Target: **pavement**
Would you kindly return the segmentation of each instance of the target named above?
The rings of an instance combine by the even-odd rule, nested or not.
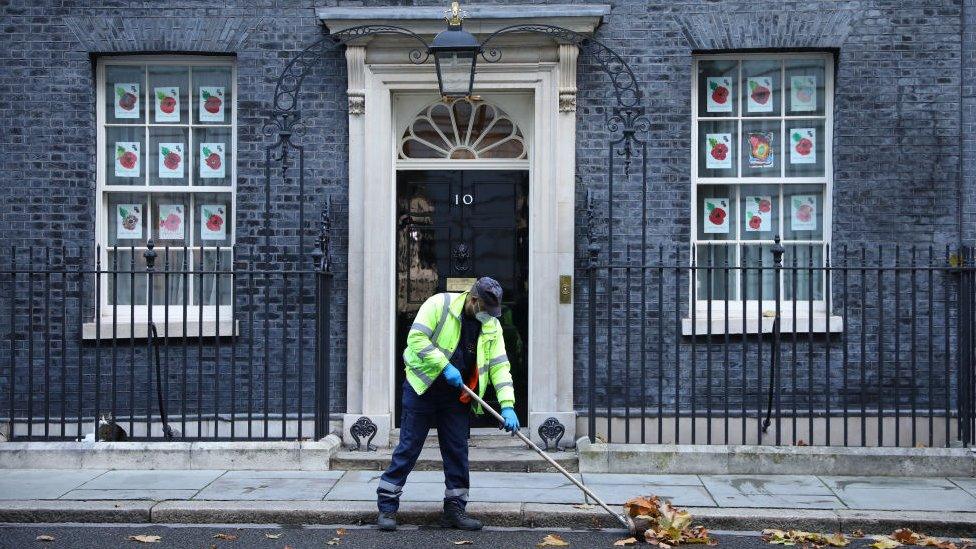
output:
[[[292,524],[369,524],[375,519],[375,493],[380,471],[139,470],[4,469],[0,471],[0,522],[259,523]],[[616,506],[637,495],[657,495],[691,511],[706,527],[733,530],[759,530],[770,527],[884,533],[903,526],[935,535],[970,535],[976,531],[976,477],[856,477],[800,475],[660,475],[597,473],[576,474],[609,504]],[[559,473],[471,472],[470,511],[490,525],[510,527],[579,527],[614,528],[617,523],[599,507],[586,504],[583,494]],[[404,490],[400,516],[404,523],[427,524],[435,521],[443,494],[443,474],[439,471],[414,471]]]

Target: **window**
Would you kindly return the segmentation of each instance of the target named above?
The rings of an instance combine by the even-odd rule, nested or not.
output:
[[[742,302],[752,303],[766,311],[773,307],[775,284],[771,249],[777,234],[785,247],[784,266],[823,266],[826,243],[830,240],[832,105],[833,78],[832,59],[829,54],[741,54],[698,56],[694,60],[692,152],[692,251],[699,265],[754,267],[770,267],[761,277],[757,271],[749,271],[743,278],[738,271],[698,269],[694,286],[697,306],[703,310],[708,299],[720,302],[729,301],[730,310],[742,315]],[[781,288],[783,300],[813,301],[823,313],[824,283],[823,271],[806,271],[783,277]]]
[[[199,270],[228,269],[233,257],[236,176],[236,107],[235,68],[232,58],[166,57],[104,58],[97,63],[98,133],[97,214],[96,241],[101,247],[102,267],[109,272],[103,279],[101,301],[103,317],[142,318],[147,314],[148,285],[146,276],[112,275],[111,271],[145,270],[144,250],[151,237],[157,250],[156,269],[161,271],[168,263],[170,271]],[[227,317],[231,300],[231,277],[221,275],[218,296],[216,275],[156,276],[153,281],[154,320],[162,320],[162,309],[168,304],[182,309],[186,295],[186,307],[194,309],[202,304],[205,310],[191,313],[213,319],[216,305],[228,307]]]
[[[508,114],[498,107],[486,102],[461,98],[447,102],[441,101],[428,105],[407,127],[400,139],[400,159],[452,159],[456,160],[495,159],[523,160],[527,158],[525,140],[522,132]]]

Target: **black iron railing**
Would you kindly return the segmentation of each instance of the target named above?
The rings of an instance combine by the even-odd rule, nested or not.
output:
[[[155,247],[151,241],[142,249],[116,247],[90,250],[10,249],[0,270],[0,346],[4,353],[0,415],[8,433],[18,440],[100,438],[99,422],[118,424],[128,439],[285,439],[320,438],[329,432],[330,398],[330,311],[332,283],[327,237],[321,239],[306,268],[270,262],[265,254],[218,248]],[[193,256],[213,260],[190,264]]]
[[[772,246],[743,248],[741,262],[717,261],[712,254],[699,258],[685,248],[657,248],[643,254],[625,251],[611,263],[598,261],[600,248],[592,245],[582,300],[585,304],[586,375],[577,386],[590,440],[631,443],[941,446],[972,445],[976,418],[973,355],[976,269],[971,252],[899,247],[839,249],[822,244],[793,246],[791,254],[777,240]]]

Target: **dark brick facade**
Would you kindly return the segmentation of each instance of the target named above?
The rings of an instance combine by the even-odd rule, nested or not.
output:
[[[626,58],[642,84],[651,124],[648,139],[649,210],[641,212],[639,178],[618,178],[614,190],[614,230],[622,243],[639,244],[640,219],[647,217],[648,243],[654,247],[688,241],[690,122],[689,90],[694,52],[826,50],[835,54],[833,243],[852,247],[885,245],[954,247],[976,236],[976,88],[976,0],[857,0],[756,2],[740,0],[612,1],[612,12],[597,32],[598,38]],[[0,239],[6,246],[67,246],[72,254],[92,257],[95,198],[95,139],[94,62],[99,56],[138,53],[228,54],[237,57],[239,98],[237,243],[243,248],[263,244],[265,188],[263,174],[264,147],[270,142],[261,132],[278,74],[287,61],[323,34],[312,7],[330,2],[240,0],[216,4],[191,0],[159,2],[10,1],[3,4],[0,34],[0,124],[4,154],[0,160]],[[305,227],[300,229],[295,206],[301,199],[294,177],[288,185],[276,178],[271,189],[271,245],[285,252],[266,259],[266,265],[306,265],[318,211],[328,195],[338,203],[333,244],[335,264],[333,410],[342,410],[345,391],[345,204],[347,200],[345,65],[340,51],[324,59],[304,83],[301,109],[306,125]],[[607,209],[605,109],[609,106],[606,81],[593,60],[583,57],[579,73],[577,298],[585,304],[584,190],[593,190],[599,213]],[[736,364],[730,374],[745,384],[715,386],[719,395],[729,391],[755,401],[758,371]],[[584,403],[586,362],[585,309],[577,310],[577,403]],[[622,396],[624,344],[615,340],[611,383]],[[813,361],[814,379],[842,384],[836,371],[824,376],[823,347]],[[0,375],[0,417],[6,413],[9,376]],[[674,378],[689,384],[694,375],[663,375],[666,395],[673,393]],[[272,364],[281,364],[282,346],[271,343]],[[665,337],[675,342],[675,322],[668,320]],[[296,250],[298,230],[304,230],[306,250]],[[619,310],[616,322],[639,323]],[[203,368],[206,383],[214,376],[213,363]],[[651,386],[658,367],[655,361],[645,381]],[[339,2],[350,5],[384,5],[389,2]],[[77,338],[69,338],[69,353],[78,352]],[[674,299],[660,305],[673,317]],[[5,338],[10,321],[0,319],[0,330]],[[9,282],[2,281],[5,301],[10,298]],[[27,303],[18,287],[18,307]],[[27,341],[18,341],[18,353],[24,352]],[[427,0],[409,5],[441,5]],[[685,338],[681,352],[691,353]]]

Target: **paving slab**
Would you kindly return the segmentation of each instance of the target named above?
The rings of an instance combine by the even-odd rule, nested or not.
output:
[[[184,489],[194,489],[199,490],[223,474],[225,470],[112,470],[82,485],[83,489]]]
[[[684,507],[692,506],[701,507],[716,506],[715,501],[705,488],[701,486],[638,485],[634,484],[620,485],[589,483],[588,487],[609,505],[620,505],[633,497],[654,495],[670,502],[674,505]]]
[[[901,477],[879,476],[819,476],[825,485],[834,490],[839,490],[867,488],[919,489],[948,488],[959,488],[945,477]]]
[[[328,479],[337,480],[343,476],[344,471],[328,471],[324,470],[320,471],[310,470],[237,470],[233,471],[228,471],[219,477],[222,479],[245,478],[250,479]]]
[[[333,486],[323,498],[327,501],[347,500],[352,501],[371,501],[375,503],[377,497],[376,493],[378,480],[367,482],[348,482],[342,479]],[[403,490],[400,501],[433,502],[443,501],[444,486],[442,482],[435,483],[427,482],[414,482],[408,481]]]
[[[326,494],[336,482],[337,478],[268,478],[264,476],[257,478],[249,478],[237,476],[233,478],[222,477],[217,479],[201,490],[191,499],[202,500],[274,500],[285,501],[308,500],[322,500]]]
[[[30,500],[56,499],[77,487],[105,473],[105,470],[69,470],[29,469],[7,469],[0,471],[0,500]]]
[[[471,487],[486,488],[557,488],[575,485],[560,473],[522,473],[500,472],[470,472],[470,479]],[[575,474],[575,478],[580,479],[579,474]]]
[[[949,480],[970,494],[976,496],[976,478],[966,477],[951,477]]]
[[[807,475],[701,475],[701,480],[710,493],[717,497],[745,495],[806,495],[829,496],[834,494],[818,477]]]
[[[380,470],[352,470],[346,472],[341,477],[340,482],[374,482],[378,480],[384,471]],[[412,482],[444,483],[444,476],[442,471],[418,471],[414,470],[408,477],[408,484]]]
[[[580,504],[584,502],[582,492],[573,485],[572,488],[511,488],[497,489],[472,487],[469,494],[469,501],[490,502],[509,502],[571,504]]]
[[[698,475],[668,474],[663,475],[653,474],[611,473],[583,473],[582,477],[585,484],[590,485],[606,484],[611,485],[669,486],[702,486],[702,482]]]
[[[185,500],[193,497],[197,490],[159,489],[139,489],[103,490],[77,489],[69,492],[58,499],[65,500],[87,500],[91,501],[104,500],[148,500],[153,501],[176,500]]]
[[[952,489],[922,489],[912,488],[896,489],[886,488],[845,489],[837,492],[839,498],[851,509],[864,510],[919,511],[953,511],[976,512],[976,497],[957,487]]]
[[[730,494],[721,495],[712,495],[717,505],[721,507],[784,509],[842,509],[846,506],[837,496],[829,495],[773,494]]]

